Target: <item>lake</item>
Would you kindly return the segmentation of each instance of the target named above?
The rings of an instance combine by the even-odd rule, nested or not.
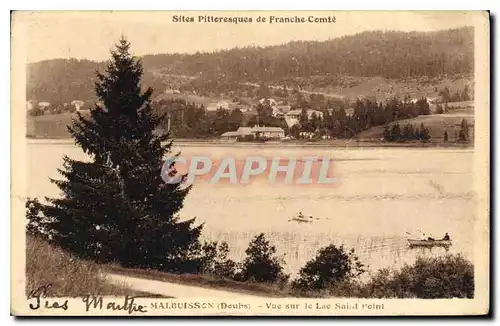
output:
[[[447,252],[443,248],[423,249],[408,249],[406,240],[411,234],[418,238],[424,233],[440,239],[447,231],[454,241],[449,253],[460,253],[472,260],[473,246],[473,228],[476,215],[473,187],[473,149],[399,148],[332,148],[248,146],[211,146],[179,144],[174,146],[174,151],[181,151],[182,156],[206,155],[216,160],[233,157],[239,160],[252,156],[295,158],[313,156],[330,158],[333,172],[338,181],[334,184],[315,184],[303,185],[278,183],[272,184],[264,177],[257,177],[247,184],[232,184],[228,182],[213,184],[200,180],[188,195],[179,214],[184,219],[196,217],[198,222],[205,223],[203,238],[212,240],[228,241],[233,259],[241,260],[251,238],[263,231],[284,257],[287,272],[294,274],[309,260],[315,256],[318,249],[331,243],[342,244],[349,248],[354,248],[361,261],[373,271],[383,267],[400,267],[405,263],[412,263],[418,255],[441,255]],[[49,177],[58,178],[57,168],[61,166],[63,154],[78,159],[85,159],[84,153],[77,147],[68,143],[27,140],[28,170],[28,194],[13,194],[23,198],[38,196],[58,196],[58,189],[49,182]],[[289,220],[300,212],[313,217],[311,223],[300,223]]]

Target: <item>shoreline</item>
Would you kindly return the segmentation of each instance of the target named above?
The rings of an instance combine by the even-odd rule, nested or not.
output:
[[[325,140],[309,142],[305,141],[268,142],[259,143],[257,142],[239,142],[223,141],[215,139],[203,140],[205,139],[190,139],[180,138],[178,139],[173,139],[173,146],[196,147],[225,147],[244,148],[253,147],[258,148],[262,147],[269,148],[344,148],[348,149],[359,148],[404,148],[413,149],[417,148],[434,149],[474,149],[474,145],[451,143],[446,144],[440,143],[392,143],[369,141],[341,140]],[[33,144],[75,145],[74,140],[70,138],[47,138],[25,137],[28,143]]]

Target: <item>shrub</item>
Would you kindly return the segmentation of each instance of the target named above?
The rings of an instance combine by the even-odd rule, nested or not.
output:
[[[414,265],[409,268],[403,268],[400,273],[410,272],[411,278],[411,286],[410,290],[420,298],[447,298],[460,297],[473,298],[474,294],[474,269],[472,263],[466,260],[460,255],[453,256],[448,254],[448,256],[436,258],[418,258]]]
[[[404,266],[401,270],[392,272],[386,269],[379,271],[364,287],[364,292],[363,296],[370,297],[391,297],[404,298],[413,297],[429,299],[434,298],[473,298],[474,294],[474,272],[472,263],[466,260],[461,255],[448,255],[444,257],[432,258],[418,258],[414,264]]]
[[[353,249],[347,252],[342,245],[338,247],[332,244],[320,250],[315,258],[306,263],[299,273],[299,278],[293,281],[292,288],[300,290],[317,290],[330,288],[339,282],[352,280],[365,272],[363,264],[360,263],[358,258],[354,253]]]
[[[228,258],[229,251],[229,247],[226,241],[219,244],[216,242],[205,242],[201,249],[202,251],[201,264],[202,268],[201,270],[203,274],[207,274],[217,276],[224,278],[234,278],[235,274],[236,267],[236,263],[232,260]]]
[[[286,283],[289,277],[289,275],[284,274],[282,265],[283,263],[282,259],[275,256],[276,252],[276,248],[265,239],[264,233],[261,233],[252,240],[245,252],[247,256],[243,262],[241,267],[241,271],[235,278],[242,281],[251,281],[271,283]]]

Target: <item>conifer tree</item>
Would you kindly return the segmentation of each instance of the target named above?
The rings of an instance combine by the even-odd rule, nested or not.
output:
[[[62,192],[62,198],[47,198],[47,204],[42,205],[40,210],[44,217],[44,223],[38,222],[39,230],[45,234],[51,233],[51,241],[81,257],[104,262],[114,261],[128,267],[150,268],[181,272],[194,266],[190,258],[190,250],[197,247],[202,225],[194,226],[194,219],[182,221],[176,215],[183,206],[183,201],[191,188],[182,183],[166,184],[162,178],[162,160],[171,153],[172,142],[167,134],[159,135],[154,132],[165,117],[155,114],[151,106],[152,88],[141,91],[142,64],[129,53],[130,45],[123,37],[111,53],[111,59],[104,73],[98,73],[95,89],[99,101],[91,111],[90,119],[79,115],[68,128],[77,145],[90,157],[90,161],[78,161],[65,156],[63,166],[59,171],[63,180],[51,180]],[[172,165],[169,173],[174,173],[176,168]]]
[[[423,123],[421,123],[420,128],[420,139],[422,142],[426,142],[430,140],[430,133],[429,129],[425,127]]]

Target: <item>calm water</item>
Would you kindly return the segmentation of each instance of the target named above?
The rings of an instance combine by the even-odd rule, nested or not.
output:
[[[423,232],[438,238],[449,232],[454,242],[449,252],[460,252],[470,259],[473,251],[472,236],[475,214],[475,200],[473,190],[473,150],[440,149],[365,148],[361,149],[277,148],[187,146],[174,148],[182,151],[182,156],[206,155],[216,159],[231,157],[243,159],[249,156],[280,157],[328,156],[332,161],[332,169],[339,182],[333,185],[300,185],[270,184],[265,177],[256,178],[248,185],[223,183],[212,185],[202,181],[196,184],[188,196],[180,213],[182,218],[197,217],[197,221],[205,223],[204,237],[214,240],[224,240],[229,243],[233,258],[241,259],[251,238],[261,232],[265,232],[285,259],[288,272],[295,273],[305,262],[314,257],[318,249],[330,243],[341,244],[354,249],[362,261],[373,270],[383,267],[398,267],[407,262],[411,262],[419,255],[440,255],[446,252],[441,248],[418,250],[407,248],[408,233],[420,236]],[[41,141],[28,141],[28,171],[29,181],[27,194],[18,196],[58,196],[58,189],[49,182],[49,177],[58,178],[56,169],[60,167],[63,154],[78,159],[86,159],[81,149],[69,144],[53,144]],[[287,221],[300,212],[314,217],[313,223],[300,223]]]

